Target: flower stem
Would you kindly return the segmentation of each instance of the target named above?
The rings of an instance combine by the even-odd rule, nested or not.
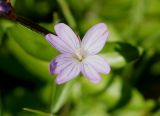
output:
[[[50,110],[53,115],[54,111],[55,110],[53,110],[55,106],[55,97],[56,87],[56,83],[55,85],[52,81],[51,84],[52,85],[51,88],[51,101]]]
[[[64,85],[58,85],[52,82],[52,86],[51,97],[51,104],[50,109],[52,114],[58,113],[57,112],[59,108],[59,104],[62,102],[60,102],[61,94],[62,94],[64,89]]]
[[[72,83],[62,84],[63,85],[58,85],[52,82],[52,86],[51,99],[51,108],[50,106],[51,113],[55,115],[60,109],[64,104],[69,94],[68,93],[69,90],[71,89]]]
[[[2,1],[0,1],[0,16],[7,19],[18,23],[34,31],[43,35],[45,35],[49,33],[53,33],[43,27],[30,20],[23,17],[19,16],[15,13],[14,9],[11,4],[11,3],[4,0]]]
[[[67,0],[57,0],[58,3],[62,10],[63,14],[65,17],[69,25],[74,29],[78,28],[76,27],[76,25],[77,27],[76,22],[72,14],[66,1]]]
[[[49,31],[45,28],[44,28],[41,26],[37,24],[32,21],[20,16],[17,16],[16,21],[22,25],[30,29],[43,35],[45,35],[49,33],[53,33]]]

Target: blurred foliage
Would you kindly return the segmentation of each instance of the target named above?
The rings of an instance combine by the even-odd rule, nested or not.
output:
[[[160,67],[160,20],[160,0],[119,0],[121,1],[113,0],[60,0],[11,0],[16,12],[18,14],[38,23],[53,32],[53,25],[59,22],[63,22],[68,24],[82,37],[89,28],[96,23],[102,22],[107,23],[110,36],[106,45],[99,55],[105,57],[111,66],[112,70],[109,75],[102,75],[103,81],[96,85],[91,83],[85,78],[81,78],[82,75],[68,83],[60,86],[55,85],[53,81],[55,77],[50,76],[48,69],[49,61],[60,53],[55,49],[40,35],[20,25],[1,18],[0,23],[0,71],[1,75],[0,88],[0,116],[38,116],[41,114],[38,110],[48,113],[52,112],[59,116],[160,116]],[[26,107],[26,111],[22,109]]]

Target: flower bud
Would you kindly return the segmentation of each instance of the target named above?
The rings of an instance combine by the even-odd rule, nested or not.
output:
[[[11,20],[15,20],[16,19],[16,15],[9,1],[8,3],[6,0],[0,0],[0,16],[7,18]]]
[[[0,14],[4,15],[5,14],[9,14],[7,13],[11,12],[12,8],[11,8],[10,4],[7,3],[3,1],[0,1]]]

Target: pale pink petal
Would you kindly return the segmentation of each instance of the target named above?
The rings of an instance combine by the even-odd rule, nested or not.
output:
[[[104,33],[98,40],[97,38],[97,41],[90,46],[86,51],[89,51],[87,52],[94,55],[95,54],[96,54],[101,51],[105,44],[108,36],[109,34],[109,32]]]
[[[81,70],[84,76],[88,78],[91,82],[95,83],[99,83],[101,80],[101,78],[97,71],[89,64],[85,63],[82,63],[81,68]]]
[[[59,73],[56,79],[56,83],[58,84],[62,84],[74,78],[79,75],[80,71],[80,65],[76,62],[72,62],[72,63],[63,69],[60,74]]]
[[[50,73],[53,74],[57,74],[61,73],[61,71],[65,69],[65,68],[73,63],[75,63],[75,60],[73,60],[72,55],[68,54],[62,54],[56,57],[56,58],[51,61],[50,66]]]
[[[72,49],[75,53],[76,50],[80,48],[80,39],[78,39],[78,38],[75,34],[70,27],[63,23],[58,23],[60,24],[56,24],[54,28],[56,32],[56,33],[61,40],[67,45],[71,48],[69,49]]]
[[[97,55],[91,55],[93,56],[89,56],[85,58],[83,62],[87,64],[90,64],[97,72],[107,74],[111,71],[109,70],[111,70],[109,65],[104,58],[101,57]]]
[[[104,46],[106,42],[107,38],[109,34],[108,30],[107,32],[107,26],[103,23],[99,23],[101,24],[98,24],[94,26],[90,29],[89,30],[85,35],[82,41],[82,45],[83,49],[89,53],[90,54],[95,54],[99,52]]]
[[[52,34],[47,34],[45,37],[52,45],[62,53],[73,53],[73,49],[72,51],[69,46],[63,42],[60,38]]]

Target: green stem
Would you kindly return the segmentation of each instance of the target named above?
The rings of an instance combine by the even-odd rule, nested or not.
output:
[[[2,1],[0,5],[2,5],[0,6],[4,8],[2,9],[4,10],[0,11],[0,17],[5,18],[14,22],[16,22],[32,30],[45,36],[46,34],[51,33],[53,33],[49,31],[45,28],[41,26],[30,20],[23,17],[17,15],[15,11],[10,2],[4,1]]]
[[[58,112],[59,110],[64,104],[69,94],[68,93],[73,83],[74,82],[69,82],[66,84],[59,85],[55,84],[52,80],[52,85],[51,100],[51,104],[50,109],[51,107],[51,113],[54,114]]]
[[[54,113],[55,102],[55,98],[56,94],[55,95],[56,91],[56,87],[57,88],[55,83],[51,82],[51,87],[52,85],[51,92],[51,106],[50,107],[51,113]]]
[[[28,28],[31,29],[31,30],[41,34],[45,36],[46,35],[49,33],[53,33],[49,31],[45,28],[44,28],[41,26],[30,20],[20,16],[17,16],[15,21]]]
[[[65,87],[63,86],[65,85],[58,85],[53,82],[52,83],[51,99],[51,105],[50,110],[51,108],[51,113],[53,114],[57,113],[57,112],[59,108],[59,103],[60,105],[59,101],[61,97],[61,94],[63,94],[63,91]]]
[[[51,114],[40,111],[34,109],[24,108],[22,109],[25,111],[26,111],[37,114],[44,116],[53,116]]]
[[[67,0],[57,0],[58,3],[62,10],[63,14],[65,17],[69,25],[74,29],[78,28],[76,26],[76,22],[72,14],[66,1]]]

